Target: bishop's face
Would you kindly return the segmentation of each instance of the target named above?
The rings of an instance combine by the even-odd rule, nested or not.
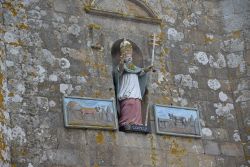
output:
[[[132,62],[133,58],[132,57],[132,49],[130,50],[126,50],[125,52],[125,56],[124,61],[126,62],[130,62],[128,63]]]

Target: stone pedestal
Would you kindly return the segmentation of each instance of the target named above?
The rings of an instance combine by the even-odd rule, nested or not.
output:
[[[120,131],[136,133],[144,133],[146,134],[150,132],[150,130],[148,126],[142,125],[126,125],[119,128]]]

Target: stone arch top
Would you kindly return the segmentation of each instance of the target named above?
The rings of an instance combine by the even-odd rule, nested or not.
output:
[[[117,18],[135,21],[139,21],[154,24],[160,24],[161,22],[157,14],[148,4],[141,0],[92,0],[89,4],[85,5],[85,11],[88,13],[104,16],[108,17]]]

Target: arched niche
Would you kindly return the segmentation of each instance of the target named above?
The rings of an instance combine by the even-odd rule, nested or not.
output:
[[[126,38],[126,40],[130,42],[131,43],[133,48],[133,52],[132,56],[133,58],[133,62],[136,66],[140,67],[144,67],[144,60],[142,52],[140,48],[136,44],[136,43],[131,40]],[[111,48],[111,54],[112,58],[113,70],[113,72],[115,68],[117,68],[120,61],[120,46],[121,42],[125,39],[117,39],[113,44]],[[148,91],[146,87],[144,98],[143,96],[141,107],[142,107],[142,119],[144,125],[146,121],[146,116],[148,113],[148,95]],[[149,121],[147,119],[147,125]],[[114,75],[114,73],[112,74]],[[114,78],[114,76],[112,77]]]

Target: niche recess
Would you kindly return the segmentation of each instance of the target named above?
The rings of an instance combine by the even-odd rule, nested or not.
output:
[[[143,67],[144,66],[143,61],[144,63],[143,58],[141,50],[134,42],[128,39],[125,40],[127,40],[132,44],[133,50],[133,56],[132,54],[134,64],[139,67]],[[113,69],[117,67],[119,63],[120,59],[120,44],[123,40],[124,39],[120,39],[115,42],[114,43],[111,50],[112,59]],[[142,100],[142,116],[143,124],[148,124],[148,120],[146,120],[146,116],[148,108],[147,109],[148,101],[148,92],[146,87],[146,90],[144,98]]]

